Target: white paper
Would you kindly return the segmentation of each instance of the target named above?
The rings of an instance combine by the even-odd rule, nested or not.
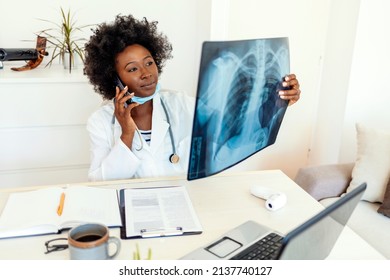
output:
[[[125,212],[126,236],[131,237],[141,236],[148,237],[148,232],[152,236],[161,236],[191,233],[200,233],[202,229],[186,189],[184,186],[175,186],[171,187],[141,188],[135,188],[124,189]]]

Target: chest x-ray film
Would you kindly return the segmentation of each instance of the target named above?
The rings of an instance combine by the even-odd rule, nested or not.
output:
[[[231,167],[268,146],[274,144],[289,101],[280,99],[278,92],[282,87],[281,83],[285,75],[289,73],[289,47],[287,38],[273,38],[251,40],[214,42],[203,42],[196,102],[191,144],[190,157],[187,179],[191,180],[210,176]]]

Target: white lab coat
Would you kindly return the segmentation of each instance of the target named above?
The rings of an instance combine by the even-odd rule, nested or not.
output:
[[[91,163],[88,175],[89,180],[94,181],[149,177],[183,175],[187,174],[192,128],[192,123],[194,111],[195,99],[180,92],[161,90],[153,99],[152,131],[150,145],[148,145],[142,137],[143,146],[142,150],[137,151],[141,146],[140,139],[137,133],[135,133],[131,150],[124,144],[120,138],[121,134],[121,126],[117,120],[112,124],[114,109],[113,102],[109,102],[102,106],[88,118],[87,129],[90,136]],[[173,153],[169,129],[168,129],[171,124],[176,152],[180,158],[179,162],[174,164],[169,161],[169,157]],[[167,109],[169,117],[169,123],[162,107],[160,98],[162,98]]]

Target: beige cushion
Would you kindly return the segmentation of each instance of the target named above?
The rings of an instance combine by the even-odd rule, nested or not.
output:
[[[382,204],[379,208],[377,212],[382,214],[388,217],[390,217],[390,181],[389,183],[384,196],[384,200]]]
[[[333,164],[325,165],[309,166],[300,168],[294,180],[297,184],[317,200],[320,200],[324,198],[339,196],[345,192],[351,181],[351,176],[353,167],[355,163],[348,163],[344,164]]]
[[[362,124],[356,124],[357,136],[357,157],[355,165],[352,171],[352,179],[347,189],[347,193],[363,182],[367,182],[367,188],[361,199],[372,202],[383,202],[385,192],[390,176],[390,132],[388,132],[368,127]]]

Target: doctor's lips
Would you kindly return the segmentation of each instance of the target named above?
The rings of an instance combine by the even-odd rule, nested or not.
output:
[[[142,88],[146,88],[155,87],[156,85],[156,83],[155,82],[151,83],[139,86]]]

